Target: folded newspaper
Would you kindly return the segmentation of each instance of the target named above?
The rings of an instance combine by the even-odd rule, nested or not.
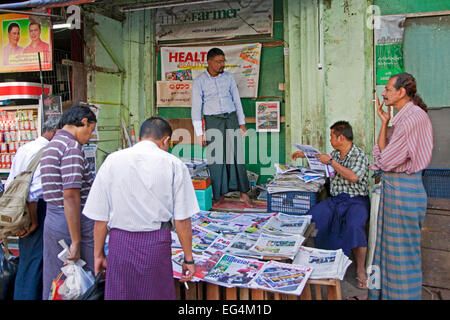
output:
[[[336,279],[343,280],[347,269],[351,265],[352,261],[343,253],[342,249],[336,250],[325,250],[301,246],[298,252],[294,259],[293,264],[312,267],[313,271],[310,278],[313,279]]]
[[[282,263],[274,261],[268,261],[262,268],[254,278],[250,284],[250,287],[258,289],[262,289],[285,294],[301,295],[307,281],[312,271],[312,267]]]
[[[298,251],[305,238],[299,234],[295,235],[279,235],[271,234],[263,232],[255,243],[248,251],[264,256],[277,257],[285,257],[293,260]]]
[[[277,215],[272,216],[264,226],[262,230],[270,233],[281,234],[296,234],[303,235],[305,232],[307,227],[310,225],[312,217],[311,215],[305,215],[301,216],[295,215],[291,215],[282,213],[278,213]]]

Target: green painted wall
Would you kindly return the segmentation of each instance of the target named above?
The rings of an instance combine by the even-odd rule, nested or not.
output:
[[[373,0],[374,4],[380,7],[382,15],[391,15],[411,13],[431,12],[436,11],[441,11],[450,10],[450,1],[446,0],[387,0]]]
[[[288,88],[286,95],[286,110],[289,126],[286,150],[288,154],[296,150],[290,143],[310,144],[323,152],[331,152],[332,148],[329,142],[329,127],[338,120],[345,120],[350,122],[354,129],[354,142],[370,154],[373,145],[374,127],[374,112],[372,100],[373,82],[373,40],[372,31],[366,27],[366,10],[370,2],[358,0],[335,1],[325,0],[320,1],[310,0],[285,0],[285,38],[289,45],[289,55],[286,61],[286,81]]]

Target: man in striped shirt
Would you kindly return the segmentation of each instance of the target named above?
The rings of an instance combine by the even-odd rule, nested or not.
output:
[[[433,145],[433,132],[431,122],[427,114],[427,106],[417,93],[416,81],[414,77],[406,72],[391,77],[385,87],[382,104],[377,98],[377,112],[382,123],[378,139],[373,151],[375,161],[369,169],[382,171],[382,191],[377,222],[377,236],[373,264],[380,270],[379,279],[380,287],[371,287],[369,291],[369,299],[399,299],[404,300],[421,299],[422,285],[421,252],[420,248],[421,229],[427,208],[427,196],[422,181],[422,170],[428,166],[431,160]],[[391,112],[393,106],[398,111],[392,119],[390,128]],[[384,103],[388,108],[387,112],[383,110]]]
[[[63,239],[70,247],[70,252],[67,258],[75,262],[81,258],[87,263],[86,267],[94,272],[93,257],[93,221],[81,215],[81,210],[84,205],[93,181],[93,177],[87,160],[81,148],[83,144],[87,143],[96,125],[96,116],[87,106],[75,105],[64,113],[61,118],[62,129],[57,131],[53,139],[47,146],[41,158],[41,176],[44,200],[48,203],[44,227],[43,299],[48,299],[52,280],[58,276],[63,263],[56,257],[62,248],[57,242]]]

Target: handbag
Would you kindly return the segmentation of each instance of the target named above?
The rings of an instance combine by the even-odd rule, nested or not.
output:
[[[4,251],[3,244],[0,244],[0,300],[13,300],[15,279],[17,273],[18,267],[18,257],[12,256],[8,258]],[[10,256],[9,252],[7,256]]]
[[[105,279],[102,279],[104,272],[99,272],[96,276],[94,282],[94,283],[83,295],[78,298],[78,300],[104,300],[105,284]]]
[[[0,239],[4,242],[6,259],[9,257],[7,237],[16,235],[20,231],[24,229],[28,229],[31,224],[31,218],[26,204],[33,175],[40,161],[44,148],[42,148],[29,164],[26,170],[17,175],[0,198]]]

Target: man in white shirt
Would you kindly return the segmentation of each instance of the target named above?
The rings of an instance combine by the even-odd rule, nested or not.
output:
[[[38,165],[32,179],[30,186],[27,203],[32,222],[29,230],[23,230],[16,236],[19,236],[19,249],[20,257],[17,275],[15,281],[14,300],[41,300],[42,296],[42,282],[43,228],[46,210],[46,204],[43,198],[40,169],[40,165]],[[13,161],[9,175],[5,185],[6,190],[16,176],[25,170],[36,155],[42,148],[46,147],[55,134],[60,125],[60,117],[50,117],[44,124],[42,130],[42,135],[35,140],[27,143],[18,149]]]
[[[181,160],[168,153],[172,129],[165,119],[155,117],[147,120],[141,126],[139,143],[130,148],[115,152],[108,156],[99,170],[89,194],[83,213],[88,218],[95,220],[94,235],[94,261],[96,274],[106,269],[105,300],[144,300],[175,299],[175,291],[171,259],[171,225],[173,221],[184,252],[183,275],[180,281],[190,281],[195,271],[195,267],[192,254],[192,239],[191,216],[200,211],[188,169]],[[104,247],[108,229],[110,230],[108,257],[106,258]]]

